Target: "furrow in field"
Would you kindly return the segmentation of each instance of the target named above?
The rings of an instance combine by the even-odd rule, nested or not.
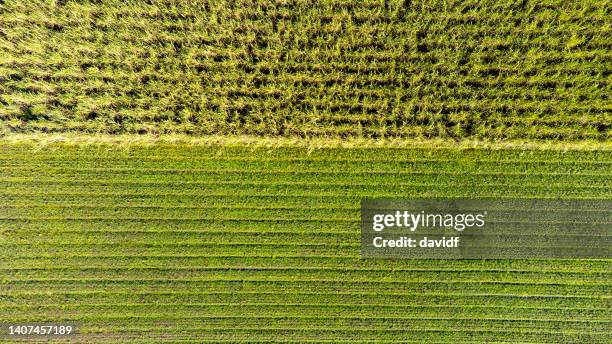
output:
[[[556,259],[520,260],[405,260],[382,261],[377,259],[361,259],[357,256],[353,257],[315,256],[298,256],[290,257],[274,256],[273,260],[269,256],[258,256],[230,255],[216,256],[203,254],[195,255],[189,255],[176,253],[168,255],[124,254],[105,255],[94,252],[87,254],[38,254],[34,251],[31,255],[12,257],[9,268],[16,268],[27,267],[38,268],[37,264],[49,266],[69,266],[78,262],[87,266],[109,266],[113,263],[128,262],[137,262],[144,266],[148,264],[158,264],[162,266],[197,266],[204,267],[213,266],[230,268],[263,267],[287,267],[358,269],[367,269],[397,271],[457,271],[476,272],[480,271],[518,273],[524,272],[563,273],[561,272],[578,273],[586,272],[593,273],[612,273],[609,268],[610,261],[605,259],[597,260],[560,260]]]
[[[154,280],[165,278],[176,280],[204,280],[208,281],[253,280],[287,280],[291,281],[316,280],[329,280],[333,281],[347,279],[354,281],[376,282],[479,282],[520,283],[527,285],[536,284],[579,284],[584,285],[611,286],[610,275],[606,273],[568,273],[564,272],[552,273],[525,272],[521,273],[501,273],[484,271],[480,272],[416,271],[384,271],[358,270],[354,271],[338,269],[334,270],[283,270],[247,268],[243,269],[228,268],[224,269],[192,268],[177,269],[167,268],[135,268],[127,267],[123,268],[115,267],[102,268],[84,267],[80,268],[65,268],[49,270],[43,269],[9,269],[3,270],[3,275],[9,280],[58,280],[73,279],[104,280],[109,279],[126,280]]]
[[[64,185],[32,185],[28,188],[9,184],[2,187],[4,195],[63,195],[73,194],[99,196],[121,196],[125,195],[138,196],[211,196],[272,197],[277,196],[310,197],[314,194],[318,197],[380,197],[397,198],[398,196],[423,198],[427,197],[444,198],[489,198],[493,197],[512,198],[559,198],[583,198],[592,199],[595,193],[599,199],[612,199],[612,188],[607,187],[579,188],[569,185],[565,186],[554,186],[540,185],[527,188],[520,185],[509,186],[505,185],[494,186],[469,183],[456,188],[432,184],[433,185],[383,186],[379,188],[375,186],[365,187],[350,187],[338,189],[332,186],[276,186],[253,185],[248,187],[233,187],[229,186],[221,187],[184,187],[180,190],[172,189],[164,190],[153,186],[137,187],[129,186],[114,188],[101,185],[95,188],[85,185],[68,187]]]
[[[90,192],[81,193],[59,192],[45,194],[29,192],[4,193],[0,194],[0,206],[29,207],[47,206],[52,207],[81,207],[85,208],[106,207],[163,208],[222,209],[222,208],[253,209],[333,209],[352,210],[359,209],[361,197],[354,196],[296,195],[274,195],[252,196],[197,194],[189,193],[173,194],[169,192],[163,198],[152,195],[147,195],[119,193],[101,195]],[[581,210],[586,212],[597,211],[602,207],[603,202],[598,203],[601,199],[586,197],[584,201],[592,200],[588,208]],[[506,200],[511,199],[510,197],[499,197]]]
[[[218,177],[211,180],[192,180],[188,178],[169,180],[157,180],[153,178],[146,178],[130,180],[124,178],[120,180],[97,178],[82,178],[78,176],[64,179],[56,178],[52,179],[38,178],[4,178],[0,184],[30,187],[52,186],[57,187],[64,185],[68,188],[87,186],[94,188],[102,186],[109,187],[130,188],[135,187],[144,188],[155,186],[161,189],[167,188],[176,189],[201,187],[208,188],[216,186],[220,187],[229,186],[243,187],[256,186],[278,186],[327,187],[336,186],[340,188],[368,188],[377,187],[384,188],[389,186],[403,188],[412,186],[425,187],[429,186],[433,188],[437,186],[458,187],[464,186],[468,183],[483,185],[490,187],[514,187],[523,186],[527,188],[540,188],[544,185],[557,188],[570,187],[587,189],[592,188],[609,189],[611,188],[605,176],[590,176],[581,180],[568,180],[562,176],[551,176],[547,178],[541,178],[535,182],[528,180],[532,178],[513,175],[493,176],[483,176],[479,178],[463,178],[459,180],[455,177],[446,178],[436,175],[436,177],[423,178],[419,177],[409,178],[386,178],[378,183],[375,179],[370,182],[362,181],[356,182],[343,181],[307,180],[275,180],[271,179],[246,181],[244,175],[236,178],[222,180]],[[522,178],[525,183],[519,183]]]
[[[487,272],[510,273],[523,273],[540,272],[544,274],[552,273],[595,274],[612,274],[607,267],[609,260],[590,261],[581,265],[560,264],[556,267],[552,264],[513,265],[499,266],[492,265],[480,267],[476,265],[462,264],[453,265],[433,264],[425,262],[417,267],[412,266],[416,262],[408,263],[382,265],[378,264],[368,264],[372,261],[354,262],[353,259],[342,262],[322,263],[308,257],[292,258],[275,257],[272,263],[267,258],[233,257],[212,257],[200,258],[144,256],[137,256],[99,257],[93,256],[68,258],[60,257],[54,258],[21,256],[14,258],[8,266],[1,266],[0,270],[57,269],[74,269],[80,267],[102,269],[106,268],[119,269],[123,268],[142,269],[165,269],[169,266],[180,266],[177,270],[189,269],[224,270],[326,270],[353,271],[386,271],[393,272],[397,271],[434,272]],[[290,261],[295,265],[285,265]]]

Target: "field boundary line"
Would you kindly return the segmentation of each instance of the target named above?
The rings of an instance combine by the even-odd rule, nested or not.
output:
[[[133,146],[169,145],[195,146],[260,147],[265,148],[298,147],[311,149],[328,148],[413,148],[420,147],[434,149],[472,149],[476,148],[495,149],[552,150],[607,151],[612,150],[612,141],[604,141],[586,140],[567,142],[543,140],[520,140],[516,139],[499,141],[466,139],[458,141],[451,139],[420,139],[416,138],[386,139],[350,138],[346,139],[318,137],[302,138],[276,137],[262,137],[242,135],[238,136],[225,136],[217,135],[193,136],[178,134],[166,135],[92,134],[88,135],[71,133],[10,133],[4,136],[0,136],[0,144],[29,144],[41,147],[60,144],[67,145],[108,145],[126,148]]]

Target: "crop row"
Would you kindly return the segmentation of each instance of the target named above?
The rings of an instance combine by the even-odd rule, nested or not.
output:
[[[575,298],[548,296],[536,297],[485,295],[450,295],[420,294],[416,295],[402,294],[351,294],[321,293],[255,292],[226,291],[221,293],[207,292],[186,294],[172,293],[140,293],[136,294],[126,293],[86,294],[67,294],[57,293],[53,295],[40,294],[2,295],[1,307],[8,307],[41,304],[50,305],[63,304],[67,306],[78,306],[100,304],[111,299],[113,303],[126,304],[136,303],[149,304],[187,305],[196,304],[247,304],[251,303],[272,304],[279,302],[286,304],[316,304],[323,301],[327,304],[386,305],[413,305],[417,304],[424,307],[450,305],[455,307],[464,306],[468,307],[476,305],[481,306],[512,307],[571,308],[577,308],[605,310],[612,303],[611,299],[599,298]]]
[[[158,267],[145,268],[137,266],[133,268],[129,266],[123,267],[59,267],[55,268],[7,269],[2,270],[4,277],[14,280],[83,279],[118,280],[156,280],[161,279],[184,280],[222,281],[261,280],[299,281],[308,280],[328,280],[335,281],[342,280],[378,282],[382,281],[399,282],[492,282],[521,283],[527,286],[534,284],[550,284],[589,285],[610,286],[610,278],[609,273],[577,273],[559,272],[539,273],[535,272],[445,271],[391,271],[364,269],[310,269],[306,267],[293,269],[275,269],[251,267],[238,268],[228,267]],[[116,248],[123,248],[120,244]]]
[[[426,319],[411,317],[368,318],[364,317],[343,317],[321,318],[302,316],[227,317],[195,317],[182,320],[175,316],[175,324],[185,328],[202,329],[215,327],[220,328],[247,328],[255,326],[262,321],[272,321],[277,328],[307,328],[309,323],[313,328],[327,327],[332,328],[353,328],[358,327],[364,329],[382,329],[386,327],[392,329],[410,328],[411,327],[419,329],[432,328],[438,328],[443,329],[459,325],[472,330],[484,326],[489,322],[492,329],[500,329],[510,327],[520,330],[536,329],[549,330],[557,326],[567,326],[569,330],[579,331],[591,326],[600,332],[604,331],[609,324],[604,321],[569,321],[553,319],[516,319],[510,320],[488,319]],[[93,329],[97,326],[108,331],[118,331],[125,330],[135,331],[140,328],[147,332],[153,330],[155,325],[155,316],[148,318],[138,318],[132,319],[127,326],[117,326],[107,321],[96,319],[88,320],[88,327]]]
[[[591,198],[595,193],[601,198],[611,198],[612,190],[605,187],[579,188],[569,185],[563,186],[529,185],[527,189],[525,186],[500,184],[496,185],[483,185],[473,184],[460,189],[452,186],[428,185],[413,185],[387,186],[379,188],[372,186],[338,189],[331,186],[271,185],[254,185],[238,189],[234,186],[228,185],[222,187],[198,186],[169,191],[160,190],[153,185],[137,187],[126,184],[116,185],[117,189],[107,186],[73,185],[69,187],[60,185],[46,185],[46,193],[52,195],[62,195],[71,194],[84,195],[119,196],[131,194],[141,196],[157,196],[174,195],[195,196],[205,194],[212,196],[227,196],[231,195],[247,197],[276,196],[308,196],[314,194],[318,197],[345,197],[350,196],[380,198],[392,198],[403,193],[403,197],[418,197],[453,198],[466,197],[470,198],[497,197],[510,197],[519,198],[542,197]],[[28,189],[21,186],[3,186],[4,192],[10,195],[43,195],[41,188],[44,184],[33,184]],[[155,216],[160,219],[167,218],[163,216]],[[206,219],[201,216],[197,218]]]
[[[142,171],[149,170],[153,171],[158,170],[167,171],[171,170],[184,171],[209,172],[250,171],[264,172],[264,168],[267,173],[280,172],[292,172],[296,173],[311,172],[333,172],[339,175],[385,171],[389,174],[405,174],[434,173],[445,174],[465,172],[480,173],[514,174],[519,173],[598,173],[602,175],[608,175],[610,165],[606,162],[595,162],[586,164],[576,163],[558,164],[542,162],[530,162],[526,159],[519,162],[497,163],[493,161],[476,161],[468,159],[448,161],[413,161],[409,160],[389,161],[321,161],[306,159],[295,161],[277,161],[273,160],[251,161],[230,160],[190,161],[138,161],[136,157],[131,159],[112,161],[108,160],[90,161],[66,161],[50,159],[43,161],[24,161],[17,160],[3,163],[2,170],[9,170],[17,168],[34,168],[38,170],[45,168],[51,171],[74,171],[80,169],[95,169],[111,171],[115,170],[120,171],[135,169]],[[355,171],[347,171],[346,167],[352,167]]]
[[[221,292],[235,291],[240,292],[262,292],[293,293],[306,291],[326,293],[334,292],[339,293],[357,294],[378,293],[384,294],[417,292],[425,294],[440,295],[455,295],[459,294],[472,295],[509,295],[542,296],[551,295],[571,297],[584,297],[591,298],[606,297],[609,293],[609,285],[597,285],[546,283],[529,284],[506,282],[434,281],[416,282],[325,280],[300,281],[278,280],[255,280],[233,281],[214,280],[210,281],[202,280],[147,280],[145,284],[138,280],[84,279],[49,279],[47,280],[16,280],[0,282],[4,293],[11,295],[32,294],[47,292],[51,294],[71,291],[76,294],[83,293],[106,293],[110,290],[116,293],[142,293]]]
[[[456,306],[452,305],[397,305],[353,304],[327,304],[323,302],[315,304],[282,304],[278,303],[268,303],[222,304],[218,303],[180,304],[147,304],[129,303],[113,304],[105,303],[81,305],[72,305],[64,307],[60,304],[56,304],[45,306],[40,305],[36,317],[50,318],[55,311],[62,310],[62,319],[78,318],[79,315],[91,319],[127,320],[131,318],[151,318],[155,316],[163,319],[164,312],[172,320],[174,314],[181,314],[186,318],[202,317],[203,311],[207,310],[205,315],[221,317],[235,314],[238,308],[245,307],[240,316],[291,316],[309,314],[319,314],[326,317],[332,317],[341,314],[346,316],[399,317],[408,315],[421,316],[425,318],[463,318],[471,315],[501,320],[528,317],[544,319],[567,317],[578,320],[592,320],[596,321],[609,320],[610,310],[593,308],[523,307],[475,305]],[[24,313],[32,310],[37,305],[23,305],[19,306],[7,306],[0,309],[0,319],[9,316],[22,317]]]

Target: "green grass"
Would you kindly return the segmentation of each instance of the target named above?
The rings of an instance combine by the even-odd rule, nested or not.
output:
[[[612,131],[610,70],[611,4],[606,1],[406,1],[384,0],[348,1],[325,0],[321,1],[287,0],[261,3],[254,1],[116,1],[28,1],[6,0],[0,4],[0,132],[160,133],[261,135],[294,137],[449,138],[572,140],[610,140]]]
[[[612,199],[610,180],[612,161],[609,151],[504,149],[482,148],[371,147],[319,148],[291,146],[152,144],[56,144],[0,143],[0,322],[72,320],[81,323],[81,342],[207,342],[238,341],[472,343],[518,342],[541,343],[609,343],[612,339],[612,260],[393,260],[359,259],[359,202],[362,197],[440,197],[563,198]]]

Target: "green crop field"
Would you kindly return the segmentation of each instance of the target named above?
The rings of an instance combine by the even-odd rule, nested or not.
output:
[[[0,0],[0,129],[5,132],[41,132],[234,134],[314,137],[444,137],[448,138],[610,140],[612,131],[610,72],[612,68],[612,2],[603,0],[554,1],[509,1],[501,0],[469,1],[351,0],[201,1],[175,0],[145,1]]]
[[[363,197],[426,198],[467,197],[612,199],[610,151],[563,150],[353,147],[349,148],[316,148],[288,146],[154,144],[150,145],[58,144],[0,143],[0,323],[27,321],[71,321],[81,324],[76,342],[230,342],[249,341],[305,342],[524,343],[610,343],[612,339],[612,260],[403,260],[360,259],[359,203]]]
[[[612,1],[606,0],[451,0],[0,0],[0,343],[27,340],[90,343],[151,342],[474,343],[612,343],[612,259],[368,259],[361,256],[360,203],[365,198],[418,199],[585,199],[604,209],[612,198]],[[5,337],[7,325],[35,323],[76,324],[76,337]],[[535,236],[563,232],[565,222],[559,221],[554,232],[545,220]],[[609,216],[596,223],[601,234],[611,222]],[[604,253],[612,235],[600,235]],[[594,210],[582,222],[600,219]],[[503,221],[514,235],[513,221]],[[548,220],[563,210],[547,212]]]

